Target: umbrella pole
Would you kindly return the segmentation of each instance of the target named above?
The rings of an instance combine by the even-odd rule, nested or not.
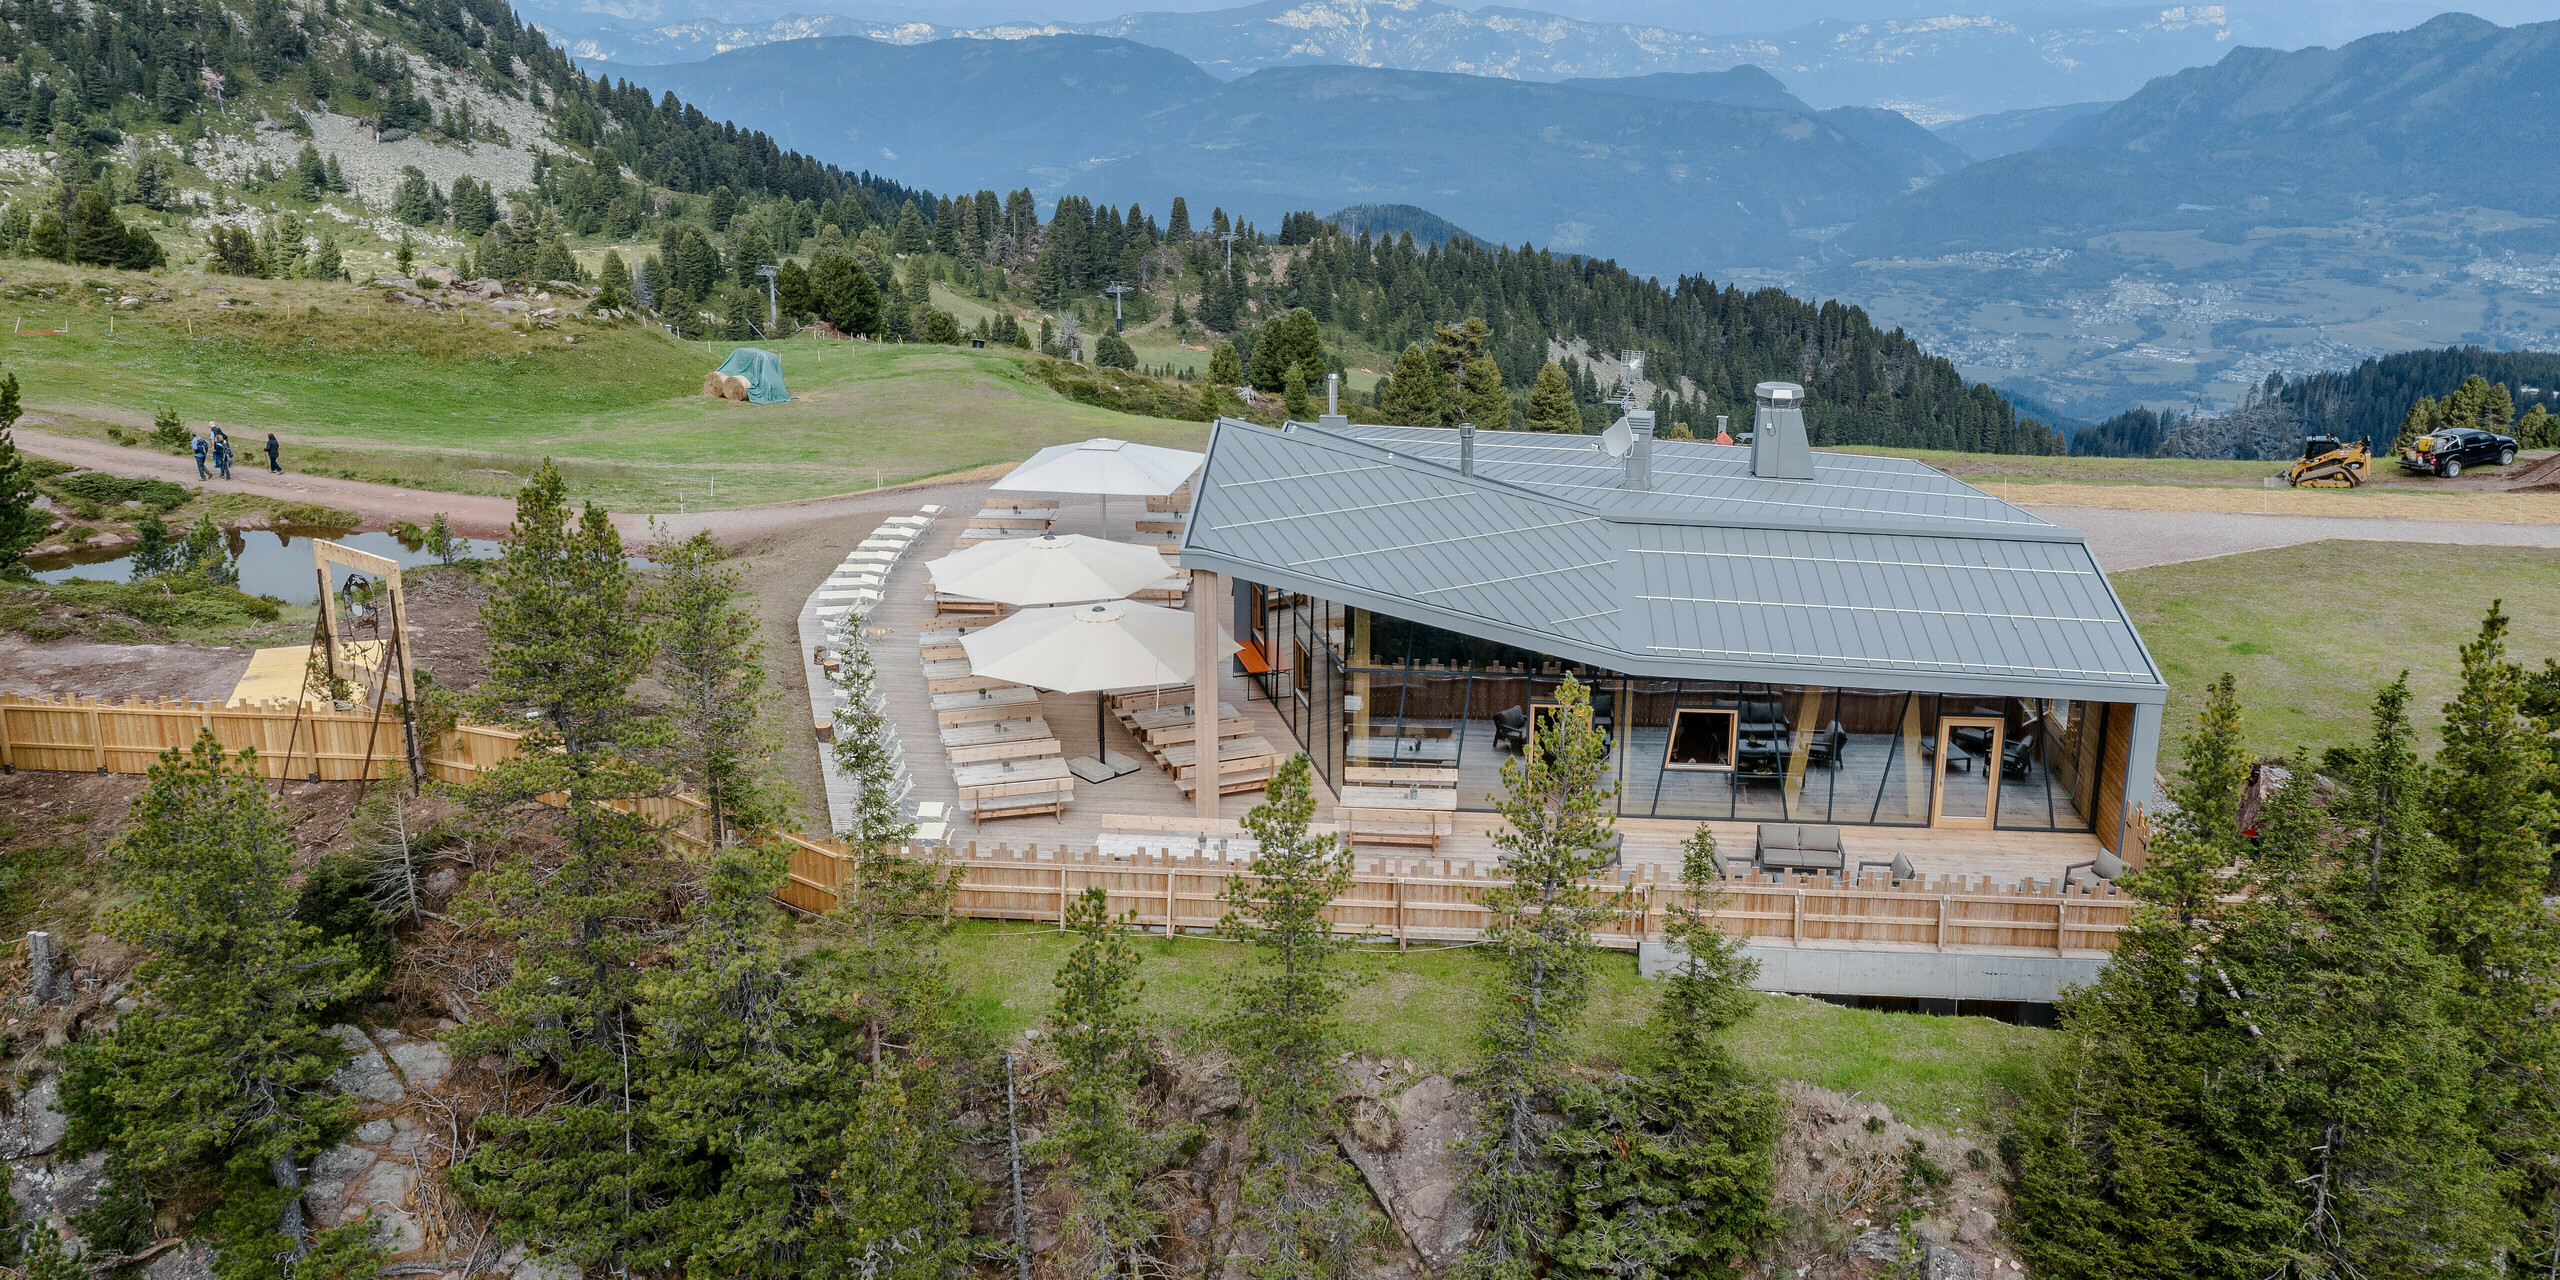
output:
[[[1108,519],[1108,493],[1099,494],[1101,515],[1100,522],[1099,536],[1106,540],[1110,540],[1110,531]]]

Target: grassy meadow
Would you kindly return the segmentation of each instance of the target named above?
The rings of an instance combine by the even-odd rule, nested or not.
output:
[[[2171,687],[2161,746],[2165,764],[2172,761],[2201,704],[2202,691],[2227,670],[2237,678],[2250,742],[2260,752],[2314,751],[2361,736],[2373,693],[2403,670],[2409,671],[2421,734],[2431,741],[2445,702],[2459,689],[2459,646],[2472,637],[2493,599],[2514,619],[2510,654],[2534,667],[2560,654],[2560,550],[2446,544],[2327,541],[2125,572],[2111,578]]]
[[[795,400],[762,407],[699,396],[700,377],[739,344],[684,342],[644,325],[561,320],[556,328],[503,324],[477,302],[441,315],[390,302],[381,290],[342,284],[75,271],[20,263],[0,297],[16,323],[0,342],[0,366],[18,375],[28,407],[56,418],[55,430],[105,439],[107,428],[146,429],[157,406],[174,407],[191,425],[216,420],[237,436],[277,432],[295,468],[451,491],[509,493],[532,458],[558,457],[580,495],[628,510],[772,501],[857,490],[1017,460],[1041,446],[1102,435],[1196,448],[1205,426],[1126,415],[1069,401],[1022,373],[1023,359],[1007,352],[794,339],[773,343]],[[111,305],[119,293],[145,300],[132,310]]]

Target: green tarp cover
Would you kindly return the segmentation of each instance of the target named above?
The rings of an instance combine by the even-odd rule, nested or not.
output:
[[[785,385],[778,358],[774,353],[761,348],[742,347],[734,350],[716,372],[725,375],[742,375],[748,379],[750,386],[749,401],[761,405],[791,400]]]

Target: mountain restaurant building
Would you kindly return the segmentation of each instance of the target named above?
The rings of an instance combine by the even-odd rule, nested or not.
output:
[[[1332,785],[1350,768],[1402,763],[1457,768],[1463,809],[1487,809],[1504,761],[1533,746],[1539,717],[1568,673],[1590,687],[1624,817],[2089,833],[2114,850],[2150,794],[2166,685],[2082,537],[1910,459],[1811,451],[1795,384],[1764,382],[1748,446],[1654,439],[1651,414],[1630,411],[1606,437],[1358,425],[1337,414],[1275,430],[1232,419],[1215,424],[1179,555],[1183,564],[1232,576],[1239,660]]]

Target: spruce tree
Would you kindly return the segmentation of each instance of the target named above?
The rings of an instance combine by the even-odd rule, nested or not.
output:
[[[664,724],[641,708],[631,689],[657,652],[618,536],[604,510],[590,503],[572,526],[563,478],[548,460],[518,493],[516,517],[480,612],[493,651],[474,708],[525,725],[519,754],[484,771],[476,789],[483,807],[548,835],[548,851],[481,872],[453,913],[457,920],[513,945],[511,975],[489,996],[489,1014],[448,1037],[461,1054],[503,1053],[517,1067],[548,1067],[567,1082],[564,1100],[537,1115],[484,1117],[486,1138],[454,1172],[453,1182],[474,1204],[503,1211],[519,1238],[550,1238],[582,1262],[618,1264],[629,1256],[619,1222],[645,1206],[647,1176],[634,1104],[645,1084],[635,1074],[638,962],[661,942],[654,905],[672,874],[659,826],[641,813],[637,802],[669,792],[672,782],[648,761],[667,744]]]
[[[1381,412],[1389,423],[1419,426],[1441,425],[1444,407],[1437,370],[1419,345],[1408,345],[1398,360],[1380,401]]]
[[[2127,887],[2142,899],[2170,911],[2181,923],[2193,923],[2206,914],[2226,888],[2225,874],[2242,852],[2244,841],[2238,826],[2238,810],[2252,767],[2243,734],[2242,712],[2233,677],[2227,672],[2208,689],[2197,728],[2185,739],[2183,769],[2168,792],[2169,806],[2158,818],[2145,867],[2127,880]]]
[[[1302,421],[1310,420],[1314,413],[1313,402],[1309,392],[1307,375],[1303,365],[1291,364],[1283,384],[1284,411],[1290,419]]]
[[[35,505],[40,496],[24,457],[14,442],[13,425],[23,415],[18,381],[13,373],[0,375],[0,577],[13,573],[27,550],[43,540],[52,525],[52,517]]]
[[[1315,810],[1309,759],[1303,752],[1289,759],[1266,786],[1265,797],[1242,821],[1258,847],[1252,875],[1228,881],[1222,932],[1252,946],[1251,965],[1230,980],[1225,1040],[1236,1055],[1242,1084],[1253,1105],[1250,1147],[1255,1163],[1247,1188],[1250,1205],[1268,1235],[1263,1260],[1265,1273],[1285,1277],[1344,1277],[1355,1270],[1354,1244],[1364,1217],[1358,1176],[1336,1152],[1330,1137],[1339,1126],[1341,1005],[1352,981],[1327,912],[1352,881],[1352,851],[1335,836],[1309,830]]]
[[[1549,362],[1541,368],[1531,391],[1527,408],[1526,425],[1534,431],[1577,434],[1583,429],[1570,382],[1559,363]]]
[[[650,553],[664,573],[649,594],[649,611],[658,619],[658,673],[669,694],[664,707],[674,730],[675,773],[705,805],[706,835],[714,848],[722,848],[780,820],[782,804],[763,773],[777,743],[760,721],[768,701],[759,625],[717,540],[706,529],[685,540],[661,539]]]
[[[1220,342],[1212,350],[1208,381],[1211,385],[1230,388],[1243,385],[1244,377],[1242,362],[1232,342]]]
[[[1503,430],[1509,425],[1511,403],[1500,367],[1490,355],[1479,354],[1465,366],[1458,392],[1456,410],[1458,421],[1473,423],[1482,430]]]
[[[1063,1098],[1054,1131],[1034,1148],[1035,1158],[1059,1162],[1076,1191],[1065,1264],[1070,1273],[1106,1277],[1120,1274],[1124,1262],[1132,1275],[1144,1274],[1138,1251],[1155,1234],[1160,1217],[1141,1196],[1141,1180],[1160,1162],[1170,1144],[1139,1126],[1130,1106],[1147,1070],[1147,1031],[1136,1004],[1145,987],[1138,975],[1140,960],[1126,933],[1135,917],[1113,918],[1105,888],[1089,885],[1070,907],[1065,928],[1076,936],[1075,946],[1052,980],[1057,992],[1049,1019],[1050,1040],[1062,1062]]]
[[[1608,740],[1594,727],[1588,689],[1569,675],[1556,690],[1556,708],[1534,714],[1530,747],[1502,767],[1503,791],[1494,798],[1504,824],[1493,836],[1505,880],[1485,895],[1485,944],[1499,970],[1498,991],[1480,1031],[1483,1055],[1477,1068],[1476,1135],[1467,1143],[1471,1166],[1463,1189],[1476,1208],[1480,1229],[1458,1264],[1473,1280],[1527,1280],[1554,1246],[1566,1206],[1562,1185],[1545,1156],[1541,1111],[1559,1097],[1573,1053],[1573,1037],[1587,1005],[1598,951],[1591,935],[1619,916],[1619,898],[1587,883],[1612,856],[1617,782],[1604,782]]]
[[[2461,650],[2462,687],[2445,709],[2441,746],[2427,771],[2424,795],[2432,828],[2448,847],[2436,899],[2433,945],[2456,966],[2464,998],[2461,1017],[2483,1066],[2476,1093],[2479,1129],[2510,1180],[2510,1205],[2530,1243],[2526,1251],[2547,1266],[2560,1265],[2560,924],[2552,912],[2553,846],[2560,831],[2560,769],[2553,722],[2536,715],[2533,679],[2506,654],[2510,620],[2500,602],[2492,605],[2477,636]]]
[[[326,1083],[348,1052],[321,1023],[321,1012],[356,996],[378,976],[361,968],[353,949],[296,920],[291,820],[265,790],[252,752],[228,758],[209,733],[201,733],[189,749],[163,752],[113,849],[113,871],[122,893],[106,917],[112,933],[142,951],[133,978],[139,1006],[120,1016],[111,1035],[77,1040],[67,1056],[64,1093],[70,1151],[107,1151],[109,1176],[147,1200],[206,1215],[199,1228],[223,1245],[223,1280],[285,1274],[278,1261],[304,1256],[316,1242],[301,1216],[299,1165],[335,1142],[352,1123],[353,1102]],[[340,1249],[341,1235],[317,1243]]]
[[[1776,1094],[1742,1066],[1722,1036],[1752,1011],[1755,964],[1744,951],[1742,938],[1724,933],[1713,920],[1724,901],[1713,833],[1702,824],[1685,843],[1680,899],[1668,909],[1665,934],[1677,953],[1631,1072],[1567,1089],[1564,1126],[1549,1144],[1570,1188],[1566,1225],[1553,1249],[1558,1273],[1595,1277],[1678,1274],[1730,1267],[1744,1259],[1780,1225],[1770,1206],[1773,1148],[1781,1121]]]

